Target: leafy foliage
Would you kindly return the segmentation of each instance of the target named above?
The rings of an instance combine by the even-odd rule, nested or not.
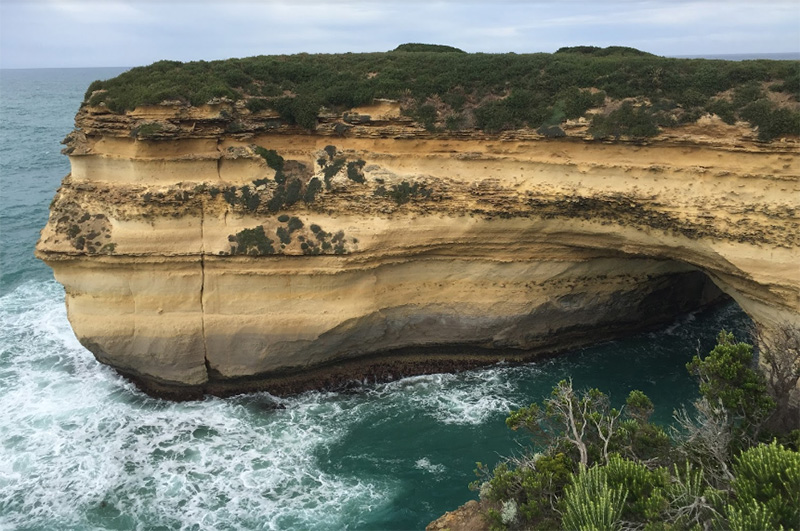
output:
[[[303,201],[306,203],[311,203],[315,201],[316,195],[320,192],[322,188],[322,184],[320,180],[315,177],[310,180],[303,195]]]
[[[363,174],[363,168],[365,164],[364,160],[358,159],[360,160],[349,162],[347,164],[347,177],[351,180],[358,183],[362,183],[366,182],[365,178]]]
[[[257,145],[254,149],[255,153],[263,158],[266,162],[269,167],[279,172],[283,170],[284,165],[284,161],[283,157],[278,154],[277,151],[271,149],[267,149]]]
[[[621,518],[624,504],[628,493],[624,487],[615,489],[610,487],[605,467],[594,467],[587,470],[583,470],[573,478],[573,483],[566,488],[564,496],[564,507],[563,524],[564,528],[583,531],[598,530],[614,530],[621,529]]]
[[[681,426],[673,440],[662,427],[650,423],[653,404],[643,392],[632,390],[620,412],[612,408],[607,396],[595,389],[575,392],[570,381],[560,381],[543,402],[511,412],[506,423],[511,428],[530,431],[537,453],[529,453],[499,463],[491,473],[480,462],[477,471],[488,479],[472,486],[480,489],[482,502],[488,507],[486,515],[493,529],[643,529],[649,531],[695,529],[796,529],[800,522],[800,454],[775,442],[763,444],[749,428],[773,407],[760,374],[751,368],[752,346],[734,342],[732,335],[722,330],[715,348],[704,358],[697,357],[687,366],[700,380],[702,398],[696,402],[696,416],[688,421],[676,416]],[[787,332],[788,342],[781,338],[773,344],[795,346],[794,332]]]
[[[272,245],[273,241],[266,237],[263,226],[260,225],[251,229],[244,229],[235,235],[235,254],[243,255],[244,254],[256,256],[274,254],[275,250]]]
[[[418,43],[408,43],[400,45],[393,50],[395,52],[423,52],[442,53],[444,52],[467,53],[455,47],[444,45],[426,44]]]
[[[130,133],[130,136],[136,138],[141,138],[145,139],[153,137],[163,130],[162,124],[154,122],[150,122],[139,125],[133,128]]]
[[[149,66],[134,68],[112,79],[91,83],[84,102],[119,112],[166,101],[178,101],[197,106],[212,102],[244,100],[250,113],[272,108],[286,121],[310,129],[315,129],[320,108],[347,109],[370,103],[378,97],[400,100],[409,114],[433,131],[443,124],[452,129],[473,123],[489,133],[526,125],[532,128],[559,125],[563,120],[586,115],[587,110],[602,105],[606,99],[619,101],[634,97],[643,102],[672,101],[677,106],[667,113],[641,106],[594,125],[602,137],[630,133],[639,138],[653,134],[653,127],[669,127],[666,114],[678,116],[678,120],[696,118],[703,111],[720,112],[724,120],[756,118],[761,139],[800,132],[796,111],[772,105],[768,113],[740,112],[745,108],[766,98],[763,88],[767,83],[772,91],[780,91],[797,101],[800,61],[729,61],[664,58],[626,47],[565,47],[552,54],[470,54],[448,46],[408,44],[386,53],[280,55],[197,62],[160,61]],[[734,97],[729,101],[719,96],[731,89]]]
[[[626,102],[619,108],[606,116],[597,114],[593,117],[589,132],[594,138],[602,138],[613,137],[617,140],[622,136],[636,138],[645,138],[657,135],[659,130],[654,117],[646,107],[634,107],[630,102]]]
[[[329,165],[325,165],[323,168],[323,178],[325,183],[326,189],[331,189],[331,180],[344,166],[347,160],[343,157],[335,157]]]
[[[722,330],[718,337],[718,343],[707,357],[701,359],[697,354],[687,366],[690,373],[698,377],[700,394],[711,403],[719,402],[722,406],[746,424],[743,429],[755,431],[751,435],[757,435],[758,428],[775,406],[775,402],[767,393],[766,382],[762,374],[754,368],[755,362],[752,346],[745,343],[736,343],[733,334]]]
[[[733,528],[752,529],[754,525],[760,525],[759,529],[792,529],[800,525],[800,454],[786,449],[773,441],[768,445],[760,445],[747,450],[733,460],[733,468],[735,477],[732,483],[734,500],[726,509]]]
[[[425,185],[418,183],[411,184],[406,181],[402,181],[399,185],[392,185],[389,191],[384,190],[384,194],[394,200],[399,205],[405,204],[418,197],[427,198],[432,194],[431,190],[425,187]],[[378,195],[383,195],[379,193]]]

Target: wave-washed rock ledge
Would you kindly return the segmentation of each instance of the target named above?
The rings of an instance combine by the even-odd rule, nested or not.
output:
[[[78,339],[101,360],[134,379],[147,391],[176,398],[261,390],[282,394],[364,379],[381,379],[534,357],[652,327],[680,313],[730,296],[758,323],[768,327],[784,323],[800,325],[800,173],[797,143],[790,139],[764,144],[710,117],[648,141],[606,143],[585,139],[578,123],[561,139],[546,139],[527,129],[493,136],[479,132],[431,133],[402,116],[391,101],[343,114],[321,116],[314,132],[287,125],[265,111],[251,121],[242,118],[233,132],[226,117],[238,112],[231,103],[193,107],[161,105],[118,114],[84,105],[66,142],[72,168],[56,195],[36,250],[66,289],[69,318]]]

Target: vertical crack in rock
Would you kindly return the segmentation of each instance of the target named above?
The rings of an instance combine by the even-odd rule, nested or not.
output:
[[[200,218],[201,245],[200,254],[201,281],[200,290],[201,330],[204,354],[204,361],[206,372],[206,377],[208,380],[210,373],[205,326],[204,290],[205,282],[205,272],[204,270],[205,252],[204,221],[205,215],[205,201],[201,201]]]
[[[201,200],[200,224],[201,240],[200,259],[201,275],[200,298],[201,322],[201,330],[204,353],[204,361],[207,381],[210,380],[212,373],[208,357],[207,336],[206,338],[205,323],[204,292],[205,286],[205,244],[204,225],[205,219],[206,199]],[[224,155],[220,149],[220,139],[217,139],[217,150],[218,154],[216,167],[218,182],[222,182],[221,175],[221,164]],[[227,211],[225,216],[227,220]]]

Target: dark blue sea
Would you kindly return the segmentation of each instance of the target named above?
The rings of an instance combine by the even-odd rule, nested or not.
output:
[[[434,518],[477,496],[468,489],[477,460],[491,465],[519,450],[525,439],[510,432],[503,423],[509,410],[542,399],[559,379],[571,377],[577,387],[599,387],[620,404],[631,389],[641,389],[656,402],[658,421],[669,422],[673,409],[694,398],[696,389],[683,366],[697,350],[709,351],[719,328],[741,329],[747,319],[734,304],[684,316],[662,330],[581,350],[549,361],[519,366],[500,365],[476,371],[413,377],[385,384],[367,384],[347,393],[312,392],[285,399],[263,394],[176,404],[147,397],[83,349],[73,335],[66,317],[63,291],[47,267],[32,256],[35,242],[47,218],[48,205],[70,166],[58,143],[70,130],[83,93],[93,79],[113,77],[124,69],[87,69],[0,70],[0,410],[0,529],[53,530],[127,529],[250,530],[421,529]]]

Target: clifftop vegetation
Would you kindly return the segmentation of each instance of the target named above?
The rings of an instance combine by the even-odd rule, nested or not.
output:
[[[626,47],[599,48],[590,46],[563,48],[554,53],[514,54],[469,53],[444,45],[405,44],[385,53],[309,54],[266,56],[205,62],[160,61],[146,67],[136,67],[113,79],[91,83],[84,102],[93,106],[103,104],[117,114],[141,105],[175,101],[196,106],[215,100],[245,101],[251,113],[271,108],[288,121],[312,129],[321,108],[339,111],[371,103],[381,97],[400,101],[406,113],[431,130],[442,129],[456,130],[477,128],[489,132],[525,127],[540,128],[556,137],[563,121],[584,116],[592,121],[590,132],[597,137],[645,137],[657,134],[660,128],[693,122],[706,113],[714,113],[730,124],[740,119],[758,127],[760,139],[768,140],[787,134],[800,134],[800,61],[732,61],[664,58]]]

